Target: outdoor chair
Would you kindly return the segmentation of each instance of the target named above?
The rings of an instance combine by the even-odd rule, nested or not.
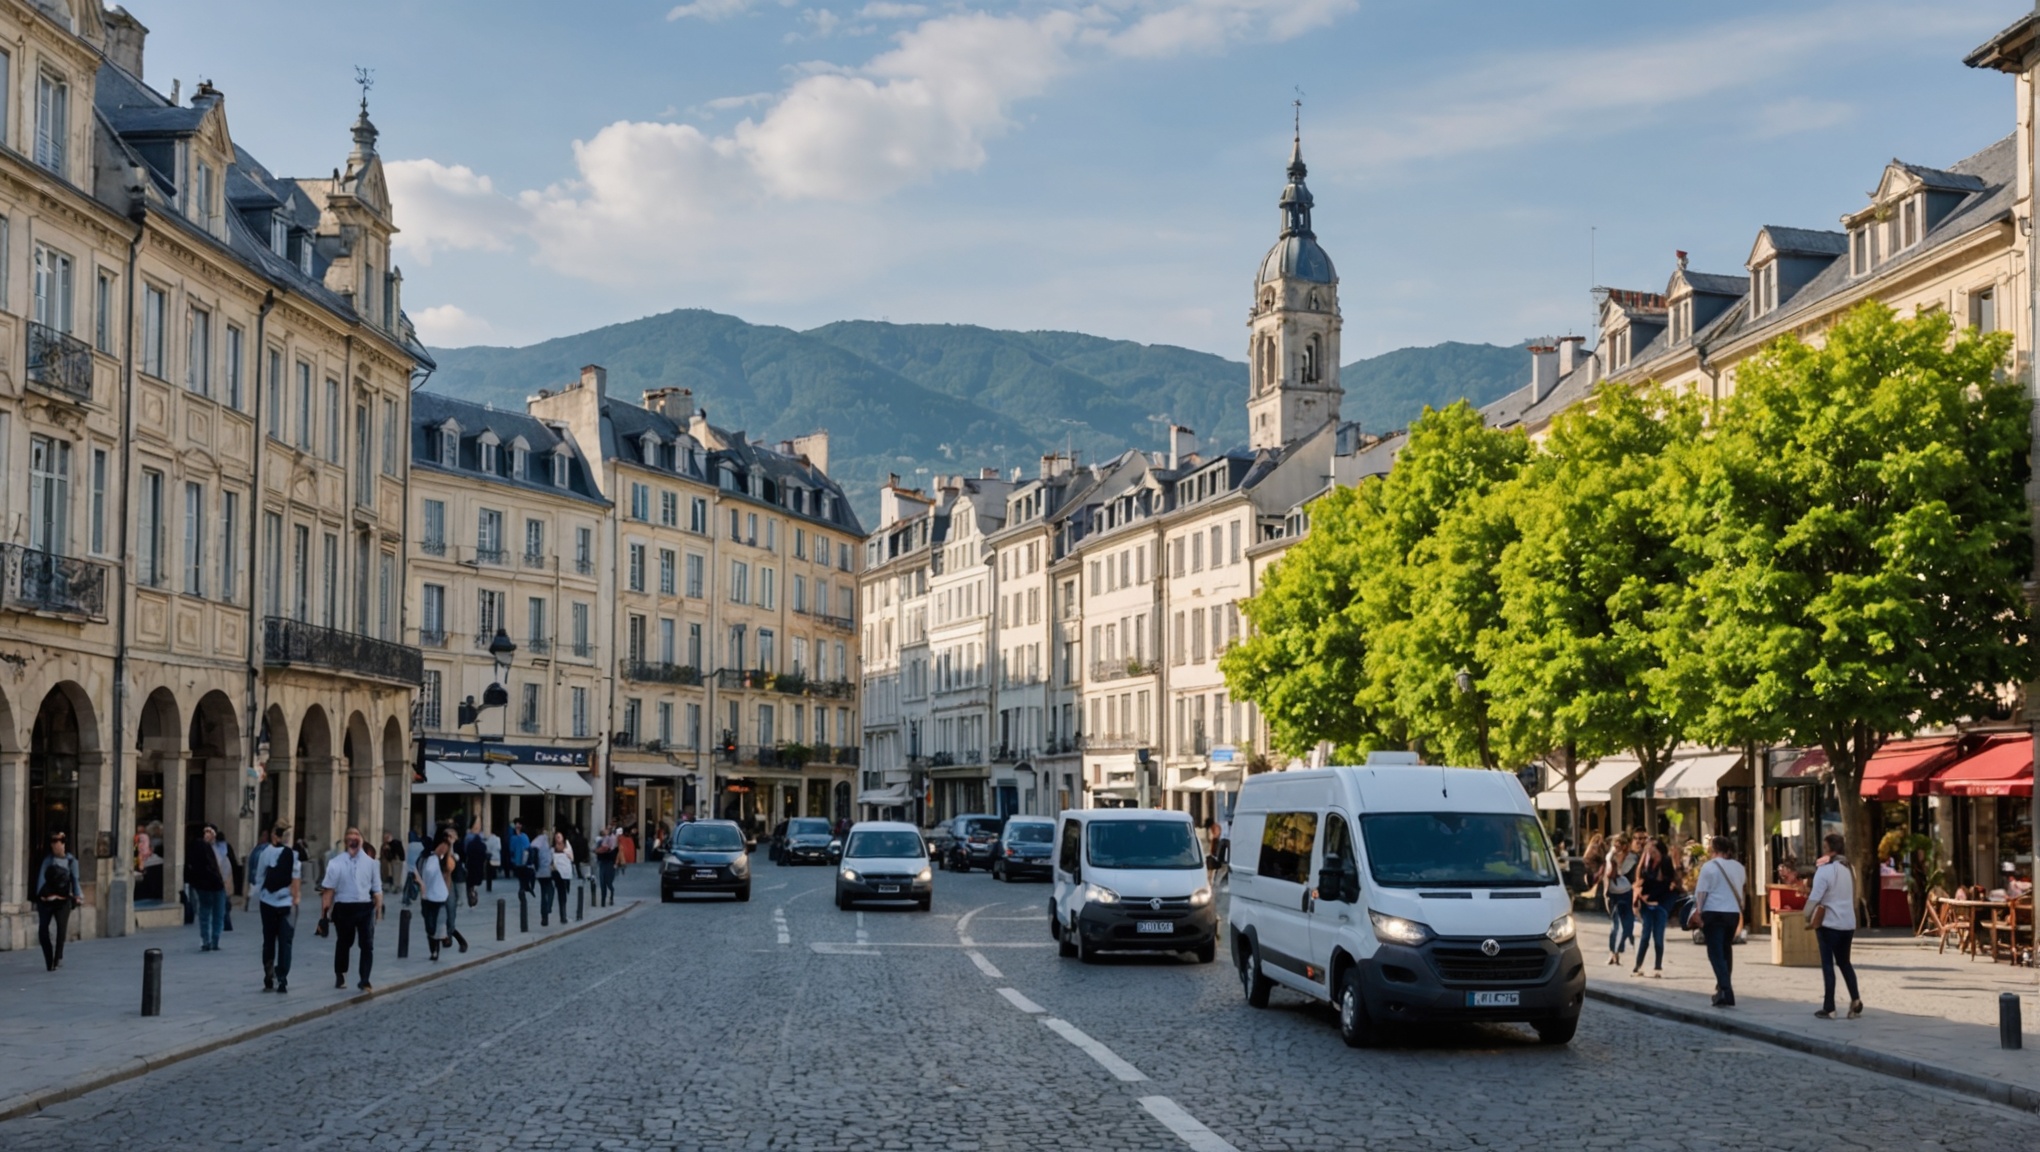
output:
[[[2021,947],[2022,939],[2027,950],[2032,947],[2035,926],[2033,898],[2029,896],[2008,902],[2002,910],[1994,910],[1986,926],[1990,935],[1988,949],[1994,962],[2002,960],[2017,964],[2024,953]]]
[[[1944,896],[1930,899],[1927,916],[1932,926],[1930,931],[1939,938],[1938,953],[1944,954],[1952,938],[1959,951],[1966,951],[1969,945],[1972,923],[1968,909],[1950,909]]]

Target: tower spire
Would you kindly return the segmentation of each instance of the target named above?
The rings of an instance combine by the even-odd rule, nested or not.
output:
[[[1282,237],[1312,237],[1310,214],[1314,201],[1305,183],[1307,169],[1301,155],[1300,128],[1301,90],[1297,89],[1297,96],[1293,101],[1293,131],[1292,150],[1287,169],[1287,181],[1279,203],[1283,216]]]

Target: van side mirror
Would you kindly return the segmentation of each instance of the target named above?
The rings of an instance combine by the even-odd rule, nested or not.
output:
[[[1340,902],[1351,902],[1348,892],[1347,876],[1342,859],[1336,855],[1327,854],[1324,859],[1317,880],[1318,899]]]

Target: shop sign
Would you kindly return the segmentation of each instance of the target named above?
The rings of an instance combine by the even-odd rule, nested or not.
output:
[[[491,742],[452,741],[427,739],[423,742],[425,759],[456,763],[511,763],[538,766],[556,766],[587,770],[593,761],[593,749],[524,745]]]
[[[1208,761],[1215,764],[1228,763],[1234,762],[1236,755],[1236,746],[1222,744],[1213,746],[1208,753]]]

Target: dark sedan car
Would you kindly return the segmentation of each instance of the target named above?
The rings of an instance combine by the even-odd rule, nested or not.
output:
[[[954,817],[948,823],[952,840],[940,862],[949,870],[963,872],[976,868],[990,868],[993,861],[994,845],[1000,833],[1003,818],[987,814],[967,814]]]
[[[662,902],[671,902],[681,893],[729,893],[739,901],[748,901],[751,893],[751,879],[746,838],[738,825],[729,821],[698,821],[682,825],[675,833],[660,869],[660,891]]]
[[[991,868],[994,880],[1007,881],[1030,877],[1049,879],[1051,872],[1051,859],[1055,822],[1045,817],[1016,817],[1009,818],[995,843]]]
[[[782,865],[809,863],[830,864],[840,856],[840,846],[828,821],[820,818],[797,818],[788,820],[773,840],[772,857],[775,863]]]

